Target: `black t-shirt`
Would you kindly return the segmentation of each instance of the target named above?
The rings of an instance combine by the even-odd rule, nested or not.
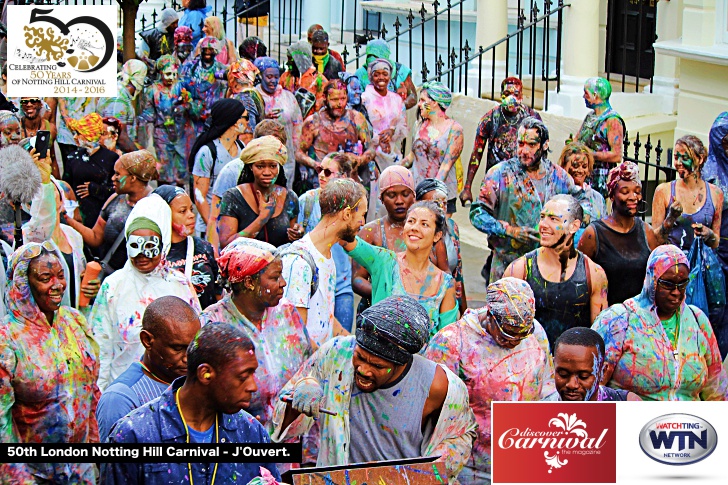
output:
[[[128,202],[126,193],[115,197],[100,212],[99,217],[106,221],[103,238],[103,242],[100,253],[102,260],[109,250],[113,245],[118,235],[124,231],[126,221],[133,207]],[[122,241],[109,261],[109,265],[115,270],[121,269],[127,260],[127,254],[125,241]]]
[[[194,245],[194,250],[191,281],[194,286],[202,308],[204,309],[217,301],[216,296],[220,293],[216,283],[218,272],[218,267],[216,262],[211,244],[198,237],[193,237]],[[171,244],[171,248],[167,256],[167,260],[171,267],[179,271],[184,274],[186,262],[188,241],[187,239],[180,242]]]
[[[291,191],[287,191],[284,207],[280,214],[275,217],[271,217],[262,230],[257,234],[256,239],[267,242],[277,247],[281,246],[290,242],[288,238],[287,230],[290,226],[290,221],[298,219],[299,207],[298,197]],[[226,191],[222,198],[220,216],[235,217],[238,221],[238,231],[242,231],[257,219],[258,215],[253,210],[243,196],[240,190],[237,186]]]
[[[78,186],[89,181],[89,196],[84,198],[78,198],[79,206],[85,226],[90,228],[94,226],[104,204],[114,192],[111,179],[114,173],[113,168],[119,156],[115,153],[102,146],[90,157],[85,149],[78,149],[69,154],[65,162],[63,179],[70,184],[75,193]]]

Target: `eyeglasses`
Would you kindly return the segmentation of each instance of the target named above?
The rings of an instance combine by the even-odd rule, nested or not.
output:
[[[334,175],[340,176],[345,175],[340,172],[335,172],[327,168],[323,168],[319,166],[317,166],[316,168],[315,166],[315,171],[319,174],[323,172],[324,176],[328,178]]]
[[[55,253],[55,248],[50,241],[45,241],[41,243],[28,243],[26,248],[22,254],[22,259],[33,259],[39,256],[44,248],[48,252]]]
[[[31,98],[27,99],[21,99],[20,102],[21,105],[34,104],[39,104],[43,101],[39,98]]]
[[[113,129],[108,129],[107,131],[109,135],[113,137],[114,136],[118,136],[119,134],[119,132],[117,130]]]
[[[677,283],[658,278],[657,284],[664,289],[671,291],[677,289],[680,291],[684,291],[686,288],[690,280],[688,279]]]
[[[506,340],[514,342],[519,342],[523,340],[529,336],[534,332],[534,324],[530,325],[528,330],[524,333],[520,333],[516,335],[512,335],[504,331],[502,324],[498,320],[493,313],[489,313],[492,322],[493,322],[503,338]]]

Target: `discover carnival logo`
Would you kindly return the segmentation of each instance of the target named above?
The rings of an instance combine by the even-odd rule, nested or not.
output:
[[[526,483],[559,482],[587,482],[594,476],[597,482],[609,482],[616,472],[615,417],[614,407],[601,405],[592,406],[581,403],[574,405],[534,403],[527,412],[519,402],[521,410],[512,426],[503,427],[499,424],[509,419],[502,413],[497,413],[498,407],[507,403],[493,403],[493,472],[494,482]],[[508,463],[527,461],[535,464],[530,467],[502,467]]]
[[[707,421],[697,416],[686,414],[667,414],[651,420],[640,430],[639,443],[642,450],[646,455],[657,462],[669,465],[689,465],[700,461],[712,454],[717,445],[717,434],[715,428]]]

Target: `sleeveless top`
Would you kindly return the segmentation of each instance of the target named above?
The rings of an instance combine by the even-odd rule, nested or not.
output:
[[[452,282],[452,276],[438,269],[438,274],[440,277],[440,282],[437,293],[432,296],[427,296],[407,292],[401,278],[400,266],[397,264],[393,266],[392,295],[408,295],[417,301],[427,312],[430,318],[431,325],[430,330],[430,337],[434,336],[440,327],[440,306],[444,298],[446,292],[452,284],[448,284],[448,279]]]
[[[398,380],[393,383],[369,393],[362,392],[353,384],[350,400],[349,415],[350,435],[357,438],[351,440],[349,454],[349,463],[357,463],[412,458],[421,456],[421,446],[425,435],[422,430],[422,414],[435,374],[437,364],[419,355],[413,355],[413,359]]]
[[[715,210],[709,185],[705,180],[706,194],[706,200],[702,207],[696,212],[692,214],[682,213],[675,225],[670,231],[668,235],[668,239],[669,243],[679,247],[687,253],[690,249],[694,239],[694,231],[691,224],[701,224],[711,229]],[[671,193],[668,205],[669,208],[674,201],[676,181],[671,181]]]
[[[536,311],[535,316],[546,332],[552,351],[556,339],[566,330],[573,327],[590,327],[592,323],[591,319],[590,292],[585,258],[581,252],[577,252],[577,259],[574,271],[570,278],[562,282],[552,282],[545,279],[540,272],[537,262],[538,249],[526,254],[526,281],[534,292]]]
[[[412,149],[414,156],[414,161],[411,170],[414,180],[415,186],[427,178],[436,178],[446,153],[448,153],[454,140],[453,133],[454,120],[452,120],[448,129],[435,138],[431,137],[428,129],[424,137],[420,137],[420,131],[424,123],[418,123],[415,128],[414,133],[415,138],[413,142]],[[445,178],[444,182],[448,189],[447,200],[455,199],[459,193],[456,172],[456,163],[453,163]]]
[[[647,261],[651,253],[644,230],[644,224],[637,218],[633,227],[628,233],[621,233],[612,229],[600,220],[593,223],[595,231],[596,252],[592,260],[604,269],[608,282],[608,302],[610,306],[624,301],[641,293],[646,272]]]

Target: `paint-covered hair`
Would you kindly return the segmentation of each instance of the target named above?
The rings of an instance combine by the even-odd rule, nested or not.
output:
[[[431,200],[421,200],[414,203],[407,211],[408,216],[414,209],[423,208],[430,210],[433,214],[435,218],[435,233],[441,232],[445,236],[447,230],[445,213],[437,203]]]
[[[340,79],[334,79],[329,81],[328,81],[324,87],[323,93],[326,100],[331,89],[347,91],[347,85]]]
[[[327,32],[321,29],[317,30],[312,33],[312,42],[329,42],[329,36]]]
[[[700,171],[707,158],[708,153],[702,141],[697,136],[691,135],[685,135],[675,141],[675,146],[680,145],[685,147],[689,156],[694,162],[694,170]]]
[[[583,154],[587,157],[588,171],[588,176],[591,176],[594,164],[594,159],[593,152],[584,144],[578,141],[574,141],[565,145],[561,153],[559,160],[559,166],[565,169],[571,156],[579,154]]]
[[[354,209],[367,195],[366,189],[360,184],[350,179],[336,179],[328,182],[324,188],[320,191],[319,202],[322,216],[333,215],[338,213],[348,208]]]
[[[593,77],[586,80],[584,88],[592,94],[596,94],[602,101],[606,101],[610,98],[612,91],[612,87],[610,83],[607,79],[600,77]]]
[[[554,345],[554,356],[556,356],[558,349],[560,345],[574,345],[584,347],[595,347],[602,361],[605,357],[605,344],[604,340],[600,334],[590,328],[584,327],[574,327],[567,330],[559,336]]]
[[[187,349],[187,363],[188,367],[187,378],[191,380],[197,380],[197,370],[201,364],[207,364],[219,372],[234,360],[237,356],[238,351],[248,352],[256,350],[253,343],[239,328],[229,324],[213,322],[202,327],[190,344]]]
[[[284,125],[277,120],[271,119],[264,119],[258,123],[254,131],[254,138],[259,138],[263,136],[268,136],[268,135],[276,137],[282,144],[287,145],[287,136]]]
[[[584,221],[584,212],[582,207],[578,200],[574,197],[568,194],[558,194],[550,198],[548,202],[556,201],[554,202],[562,201],[566,202],[568,206],[569,218],[569,222],[573,222],[575,220]]]
[[[540,120],[534,117],[531,116],[524,118],[518,128],[523,128],[526,130],[532,129],[536,129],[538,133],[539,140],[542,150],[549,139],[549,131],[545,124]]]
[[[523,86],[522,81],[517,77],[515,77],[511,76],[504,79],[501,84],[501,93],[505,90],[506,86],[511,85],[517,86],[522,92]]]

